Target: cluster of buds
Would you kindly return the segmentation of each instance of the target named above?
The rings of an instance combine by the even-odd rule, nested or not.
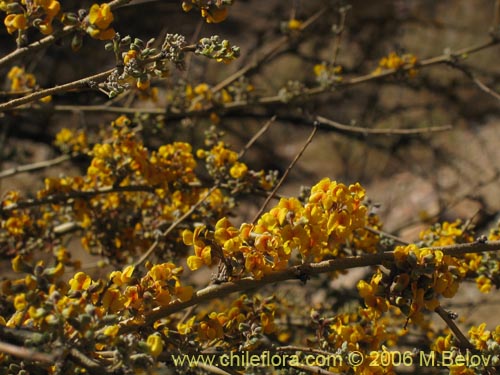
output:
[[[202,38],[198,43],[195,52],[196,55],[201,55],[209,58],[214,59],[219,62],[229,63],[230,62],[238,57],[240,53],[240,48],[236,46],[231,46],[228,40],[221,40],[219,36],[215,35],[208,38]]]
[[[113,51],[116,57],[118,65],[123,67],[122,71],[115,70],[104,84],[104,88],[108,91],[108,96],[113,97],[128,89],[134,84],[140,90],[145,90],[149,88],[151,75],[165,75],[169,69],[163,65],[157,65],[157,60],[153,57],[158,55],[157,49],[152,46],[155,41],[154,37],[146,43],[142,40],[138,38],[133,39],[129,36],[122,38],[117,33],[112,42],[105,44],[106,50]]]
[[[305,86],[303,82],[297,81],[288,81],[285,86],[280,89],[278,93],[279,98],[282,102],[287,103],[298,97],[304,93],[306,87]]]
[[[342,82],[342,75],[341,77],[342,70],[342,66],[331,66],[325,63],[321,63],[323,64],[318,64],[314,66],[314,73],[316,77],[316,81],[319,83],[321,87],[329,87],[337,83]]]

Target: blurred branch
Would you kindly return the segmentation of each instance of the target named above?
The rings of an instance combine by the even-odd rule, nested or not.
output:
[[[344,125],[321,116],[316,116],[316,120],[320,123],[330,126],[336,129],[348,132],[357,133],[368,135],[420,135],[428,133],[447,131],[452,129],[452,125],[448,125],[436,127],[419,128],[405,129],[380,129],[366,128],[347,125]]]
[[[335,39],[332,56],[331,63],[332,68],[336,64],[338,56],[340,49],[342,38],[343,33],[345,29],[345,24],[347,16],[348,11],[350,10],[350,6],[343,6],[339,8],[339,13],[340,19],[338,25],[334,25],[333,28],[335,35]]]
[[[10,177],[18,174],[37,171],[43,169],[47,168],[63,163],[63,162],[71,159],[71,155],[62,155],[53,159],[24,165],[14,167],[0,172],[0,179]]]
[[[53,363],[55,360],[55,355],[44,353],[34,350],[4,342],[0,342],[0,352],[17,357],[32,361],[37,361],[42,362]]]
[[[287,35],[277,40],[261,55],[256,57],[254,61],[248,64],[233,74],[223,80],[213,87],[212,90],[213,93],[217,92],[251,71],[256,69],[263,63],[267,60],[276,52],[281,48],[291,41],[290,35]],[[327,8],[323,8],[317,12],[304,22],[301,24],[300,31],[302,31],[306,29],[324,14]]]
[[[252,99],[225,103],[213,103],[200,110],[190,110],[184,111],[172,108],[137,108],[115,107],[103,105],[86,106],[56,105],[52,109],[56,111],[106,112],[111,113],[129,114],[142,113],[147,114],[166,115],[172,118],[180,118],[190,116],[204,115],[210,112],[219,110],[234,111],[253,105],[272,106],[285,103],[281,95],[272,95]],[[409,64],[397,69],[387,69],[380,72],[367,74],[351,78],[346,78],[332,86],[307,88],[292,100],[307,100],[313,96],[356,85],[389,77],[411,69],[420,68],[446,63],[453,63],[470,55],[499,44],[500,39],[492,38],[486,42],[452,52],[447,52],[438,56],[422,60],[414,65]],[[66,90],[58,90],[57,87],[37,92],[31,95],[36,95],[27,100],[23,97],[0,105],[0,111],[4,111],[57,92]],[[216,91],[225,87],[227,83],[223,81],[211,90]],[[94,76],[102,79],[112,72],[111,70]],[[62,86],[68,86],[80,82],[84,85],[89,83],[85,83],[91,77]],[[442,131],[450,129],[437,127],[430,131]],[[409,129],[402,133],[407,134],[416,131]],[[17,109],[37,109],[30,107],[23,107]],[[187,50],[191,51],[193,47],[188,45]],[[363,127],[362,133],[367,133]],[[344,130],[353,129],[348,127]],[[420,128],[418,133],[422,131]],[[376,132],[384,132],[378,130]]]
[[[498,100],[500,100],[500,94],[499,94],[495,91],[489,87],[476,77],[476,75],[468,68],[462,65],[458,64],[451,64],[454,68],[459,70],[462,72],[474,82],[480,89],[494,98]]]
[[[65,84],[55,86],[51,88],[39,90],[25,96],[0,104],[0,111],[3,111],[14,108],[20,105],[24,104],[58,93],[80,88],[87,87],[91,87],[96,84],[105,80],[116,68],[112,68],[112,69],[78,80]]]

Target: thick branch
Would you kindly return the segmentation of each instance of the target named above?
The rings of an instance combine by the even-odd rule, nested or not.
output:
[[[213,285],[208,286],[196,292],[190,300],[182,302],[175,302],[167,306],[154,310],[145,320],[145,325],[151,325],[156,321],[172,314],[183,310],[193,305],[224,297],[235,292],[242,292],[254,289],[262,288],[266,285],[289,280],[305,280],[309,277],[325,273],[362,267],[380,265],[386,262],[390,262],[394,260],[394,256],[393,252],[385,252],[378,254],[371,254],[323,261],[318,263],[313,263],[297,265],[284,270],[265,275],[262,279],[246,278],[240,280]],[[500,250],[500,241],[492,241],[490,242],[478,242],[439,247],[433,247],[430,249],[443,251],[445,255],[457,256],[469,253],[476,253],[494,251]],[[137,325],[123,325],[120,330],[121,333],[128,332],[138,329]]]

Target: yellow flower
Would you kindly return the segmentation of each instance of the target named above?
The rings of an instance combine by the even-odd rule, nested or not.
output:
[[[480,275],[477,279],[476,277],[476,283],[479,290],[483,293],[488,293],[491,291],[492,285],[491,280],[485,276],[484,275]]]
[[[177,324],[177,328],[178,332],[182,335],[186,335],[192,332],[195,321],[196,316],[192,316],[189,320],[184,323],[179,323]]]
[[[214,7],[206,8],[208,7],[203,7],[201,10],[201,14],[207,23],[219,23],[223,21],[227,18],[228,13],[228,9],[225,7],[220,8]]]
[[[4,22],[5,25],[9,34],[13,33],[17,30],[23,30],[27,29],[27,19],[25,15],[23,14],[10,14],[5,17]]]
[[[175,295],[183,302],[190,300],[192,297],[194,292],[193,287],[189,286],[184,286],[176,285],[175,288]]]
[[[187,259],[187,265],[189,268],[189,269],[193,271],[198,269],[203,266],[204,263],[203,259],[197,256],[189,256]]]
[[[188,12],[193,8],[193,5],[185,1],[182,2],[182,7],[183,11]]]
[[[292,19],[290,19],[287,25],[289,30],[300,30],[302,26],[302,21],[298,20],[294,18]]]
[[[89,22],[94,25],[97,26],[100,30],[104,30],[108,28],[111,23],[114,19],[114,17],[111,11],[109,4],[104,3],[99,6],[98,4],[93,4],[90,9],[89,16]]]
[[[108,40],[113,38],[115,34],[115,30],[109,27],[114,18],[110,8],[109,4],[105,3],[100,5],[94,4],[91,6],[88,18],[90,25],[86,30],[92,37],[101,40]]]
[[[92,281],[90,277],[83,272],[79,272],[74,275],[72,279],[69,280],[70,289],[76,291],[81,290],[86,290],[90,285]]]
[[[105,336],[112,337],[116,337],[119,331],[119,326],[115,324],[116,325],[109,326],[104,329],[103,333]]]
[[[147,341],[147,345],[149,349],[152,356],[155,357],[159,356],[162,353],[163,349],[163,342],[161,338],[158,334],[152,334],[148,336]]]
[[[240,162],[236,162],[230,169],[230,175],[234,178],[238,179],[244,177],[246,174],[248,170],[248,168],[245,164]]]
[[[103,307],[111,313],[115,313],[123,309],[124,305],[125,299],[119,290],[114,288],[111,288],[106,290],[102,299],[102,303]]]
[[[18,312],[25,309],[27,305],[26,297],[24,293],[23,293],[16,295],[16,297],[14,299],[14,306]]]

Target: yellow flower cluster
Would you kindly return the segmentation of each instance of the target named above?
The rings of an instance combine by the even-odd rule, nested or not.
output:
[[[224,142],[220,141],[210,150],[206,151],[201,149],[197,151],[196,156],[206,160],[208,170],[216,173],[227,173],[228,169],[231,177],[237,179],[243,178],[248,171],[248,167],[245,164],[238,161],[238,154],[225,146]]]
[[[11,34],[17,31],[23,31],[32,25],[39,29],[41,33],[47,35],[53,32],[52,22],[60,12],[60,5],[59,1],[53,0],[39,0],[27,1],[23,0],[20,2],[15,2],[16,6],[9,6],[12,2],[4,1],[0,1],[0,10],[8,13],[4,20],[5,25],[9,34]]]
[[[93,4],[90,9],[88,17],[88,25],[86,31],[90,36],[96,39],[103,40],[108,40],[113,38],[115,34],[115,30],[112,28],[110,26],[114,19],[113,13],[111,11],[111,6],[107,3],[100,4],[102,5]]]
[[[380,59],[377,69],[372,74],[380,74],[384,70],[390,69],[391,70],[396,70],[407,69],[407,73],[410,78],[415,77],[418,72],[415,67],[418,61],[417,57],[412,54],[407,54],[399,55],[392,51],[389,55]]]
[[[192,317],[186,321],[177,323],[176,329],[181,335],[194,338],[200,345],[213,346],[215,342],[219,348],[230,345],[229,336],[233,341],[237,338],[242,350],[255,350],[265,345],[264,335],[275,336],[279,342],[286,342],[290,335],[286,330],[279,327],[276,321],[286,316],[281,304],[287,303],[275,296],[264,298],[258,294],[251,297],[244,294],[229,304],[220,302],[216,303],[206,311]],[[219,313],[213,310],[220,310]]]
[[[212,3],[212,2],[204,0],[191,0],[187,1],[182,1],[182,8],[185,12],[189,12],[193,7],[199,8],[201,15],[207,23],[218,23],[223,21],[227,18],[228,12],[228,8],[225,6],[220,6]],[[227,5],[231,5],[232,1],[224,1]]]
[[[56,135],[54,145],[61,149],[64,153],[75,153],[77,154],[89,151],[88,150],[88,143],[87,136],[85,132],[81,130],[74,130],[66,128],[62,128]]]
[[[193,291],[192,287],[182,285],[179,278],[183,268],[170,263],[146,265],[147,271],[141,278],[134,266],[127,266],[121,271],[113,271],[104,279],[94,280],[84,272],[77,272],[67,281],[62,281],[65,265],[74,266],[69,259],[69,254],[63,247],[57,251],[58,264],[53,267],[46,267],[42,260],[34,265],[29,257],[17,256],[12,260],[12,267],[15,272],[22,272],[27,275],[17,280],[2,282],[0,291],[3,304],[14,310],[9,319],[0,318],[0,324],[15,329],[27,327],[56,335],[62,339],[86,341],[97,350],[111,350],[119,340],[120,323],[136,317],[141,319],[153,309],[179,301],[187,301],[192,297]],[[163,343],[159,335],[148,335],[146,344],[152,357],[157,357],[162,351]]]
[[[469,340],[475,350],[479,351],[484,358],[488,358],[488,364],[490,365],[497,366],[500,359],[500,326],[497,326],[494,331],[486,330],[486,323],[483,323],[478,326],[472,326],[468,332]],[[457,344],[450,332],[449,334],[437,336],[431,346],[431,349],[439,353],[451,351],[456,352],[457,355],[460,354]],[[454,364],[450,366],[449,365],[450,375],[474,375],[482,373],[483,367],[479,366],[469,367],[464,364]]]
[[[17,66],[13,66],[8,73],[7,76],[11,83],[10,88],[12,92],[16,92],[31,91],[37,88],[35,75],[26,72],[24,68]],[[47,96],[39,100],[42,102],[46,103],[51,101],[51,96]]]
[[[398,307],[414,322],[418,323],[422,321],[422,312],[424,308],[431,311],[435,310],[439,305],[438,296],[452,298],[457,292],[460,281],[465,277],[467,269],[462,266],[456,259],[437,250],[432,250],[428,248],[420,248],[412,244],[407,246],[398,246],[394,251],[394,266],[390,275],[383,275],[380,269],[373,276],[370,284],[361,280],[357,287],[367,306],[382,311],[387,310],[387,301]]]
[[[277,206],[261,216],[255,225],[244,223],[238,228],[233,227],[227,218],[223,218],[218,221],[213,232],[208,231],[204,226],[197,227],[194,232],[187,230],[182,234],[185,245],[194,245],[195,255],[188,257],[188,266],[193,270],[213,263],[213,252],[220,247],[224,258],[238,264],[249,274],[259,278],[271,272],[284,269],[288,266],[293,254],[298,255],[305,261],[317,261],[329,257],[340,257],[346,255],[344,247],[348,241],[352,240],[356,231],[365,226],[367,209],[362,203],[364,191],[359,184],[347,186],[325,178],[312,188],[308,202],[304,205],[296,198],[282,198]]]
[[[352,369],[354,374],[364,375],[381,374],[394,374],[393,368],[395,364],[390,361],[378,361],[374,352],[386,350],[385,345],[392,347],[396,346],[400,337],[406,335],[406,331],[398,327],[398,322],[403,324],[404,318],[396,308],[392,307],[385,316],[375,310],[359,308],[355,311],[339,313],[330,318],[322,318],[316,310],[311,313],[313,320],[318,326],[317,336],[321,338],[320,344],[324,339],[323,347],[327,345],[331,353],[338,353],[346,356],[353,352],[363,353],[364,360],[360,362],[359,366],[352,368],[346,361],[332,365],[326,369],[332,373],[347,373]]]
[[[462,269],[466,271],[468,275],[475,275],[476,284],[479,290],[483,293],[488,293],[492,290],[493,282],[496,286],[500,281],[500,271],[498,259],[498,255],[494,252],[486,253],[474,253],[466,254],[456,260],[461,264]],[[421,240],[428,246],[446,246],[461,243],[472,243],[475,239],[470,230],[466,230],[461,221],[458,220],[452,223],[446,222],[434,225],[420,234]],[[500,240],[500,237],[498,228],[492,228],[487,238],[490,241]]]

